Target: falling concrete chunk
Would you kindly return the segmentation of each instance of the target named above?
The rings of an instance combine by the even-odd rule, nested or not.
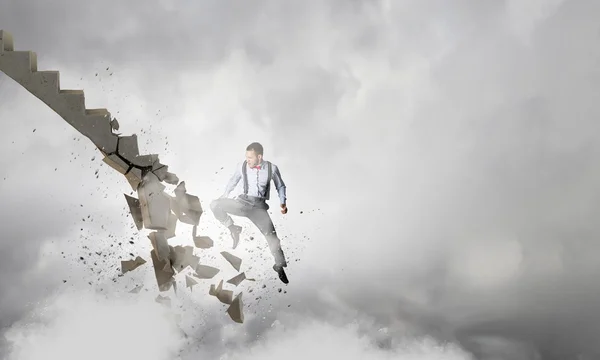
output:
[[[165,182],[171,185],[176,185],[179,183],[179,179],[175,174],[168,172],[170,173],[167,173],[164,179]]]
[[[237,271],[239,271],[241,266],[242,260],[238,257],[229,253],[229,252],[224,251],[220,253],[236,270]]]
[[[195,269],[195,273],[194,276],[200,279],[211,279],[219,273],[221,271],[217,268],[205,265],[198,264]]]
[[[143,218],[140,204],[139,200],[133,197],[124,194],[125,197],[127,202],[133,219],[136,226],[137,230],[141,230],[143,227]]]
[[[118,143],[119,147],[118,151],[119,155],[131,163],[133,163],[132,160],[139,156],[139,149],[138,144],[137,135],[134,134],[129,136],[118,136]]]
[[[151,154],[149,155],[139,155],[136,157],[132,159],[127,159],[131,161],[131,163],[138,167],[151,167],[159,158],[157,154]]]
[[[219,285],[215,288],[214,284],[210,286],[209,294],[216,297],[221,302],[225,304],[231,304],[233,296],[233,292],[229,290],[223,290],[223,280],[219,281]]]
[[[239,274],[227,281],[227,283],[229,283],[235,286],[238,286],[242,281],[246,279],[246,276],[244,272],[243,272]]]
[[[129,167],[130,166],[115,154],[112,154],[105,157],[104,156],[103,162],[110,166],[117,171],[122,174],[126,174],[128,171]]]
[[[242,298],[242,294],[241,292],[232,300],[231,304],[227,310],[227,312],[232,320],[238,323],[244,323],[243,304]]]
[[[202,214],[202,210],[198,196],[187,194],[180,195],[176,193],[176,198],[179,209],[182,213],[179,217],[179,220],[184,223],[191,225],[198,225]]]
[[[175,197],[173,197],[169,196],[170,206],[171,211],[177,216],[177,218],[181,217],[182,215],[183,214]]]
[[[122,273],[124,274],[130,271],[134,270],[147,262],[144,259],[139,256],[138,256],[133,260],[131,260],[121,261],[121,265]]]
[[[187,192],[185,181],[182,181],[174,190],[174,192],[178,198],[186,194]]]
[[[233,299],[233,291],[229,290],[220,290],[222,291],[218,292],[216,296],[219,301],[224,304],[226,304],[228,305],[232,303]]]
[[[162,305],[164,305],[168,307],[171,307],[171,301],[170,297],[166,296],[163,296],[159,294],[155,300],[158,303]]]
[[[130,185],[134,191],[137,191],[142,181],[142,170],[138,168],[132,167],[125,175],[126,178]]]
[[[168,259],[170,255],[169,255],[171,250],[166,238],[164,232],[156,231],[149,234],[148,236],[154,249],[157,253],[160,260]]]
[[[187,275],[186,276],[186,286],[187,288],[191,288],[196,285],[198,284],[196,280],[191,277]]]
[[[163,233],[165,233],[165,237],[168,239],[172,238],[176,236],[177,216],[174,214],[170,212],[169,215],[168,227],[166,231]]]
[[[149,173],[143,180],[138,189],[138,196],[141,206],[144,223],[145,228],[153,230],[167,230],[168,226],[170,210],[170,197],[163,191],[165,188],[153,174]]]
[[[171,248],[170,257],[173,268],[178,272],[180,272],[189,266],[193,269],[196,268],[200,259],[193,254],[193,246],[186,246],[184,247],[179,245]]]
[[[166,179],[168,172],[168,166],[164,165],[157,161],[157,162],[153,164],[152,172],[158,177],[160,181],[164,181]]]
[[[120,127],[118,120],[115,118],[113,118],[110,123],[112,128],[114,131],[118,131]]]
[[[129,293],[136,294],[140,292],[144,285],[142,284],[143,285],[139,285],[134,288],[133,289],[129,291]]]
[[[223,284],[223,280],[221,280],[216,288],[214,284],[211,284],[209,292],[209,295],[213,296],[217,296],[217,295],[222,289]]]
[[[158,287],[160,292],[167,291],[170,289],[174,282],[174,270],[170,266],[170,259],[159,260],[155,250],[151,250],[151,256],[152,260]]]
[[[208,236],[194,236],[193,239],[194,243],[197,248],[206,249],[213,247],[214,243],[214,241]]]

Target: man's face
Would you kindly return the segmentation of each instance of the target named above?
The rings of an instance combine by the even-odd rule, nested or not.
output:
[[[257,155],[255,151],[253,150],[249,150],[251,151],[246,151],[246,158],[247,164],[251,167],[257,166],[262,160],[262,155]]]

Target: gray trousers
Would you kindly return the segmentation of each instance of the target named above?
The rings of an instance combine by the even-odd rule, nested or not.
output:
[[[233,219],[228,215],[241,216],[250,219],[265,237],[267,241],[268,245],[277,265],[286,265],[285,257],[281,247],[280,240],[277,235],[274,225],[267,211],[269,208],[268,204],[263,200],[257,199],[251,197],[247,197],[243,196],[234,199],[226,198],[217,199],[211,202],[210,207],[216,219],[221,222],[224,226],[229,227],[233,224]]]

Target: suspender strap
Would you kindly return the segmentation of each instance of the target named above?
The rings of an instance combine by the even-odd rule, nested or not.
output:
[[[267,161],[268,169],[268,176],[267,183],[265,191],[265,198],[269,200],[271,182],[272,180],[272,167],[271,163]]]
[[[242,165],[243,184],[244,188],[244,194],[247,195],[248,193],[248,188],[247,169],[247,161],[244,161]]]
[[[268,177],[266,186],[265,191],[265,198],[269,200],[271,182],[272,180],[272,165],[270,162],[266,161],[268,169]],[[244,161],[242,165],[243,184],[244,194],[246,195],[248,194],[248,190],[249,184],[248,186],[247,167],[247,161]]]

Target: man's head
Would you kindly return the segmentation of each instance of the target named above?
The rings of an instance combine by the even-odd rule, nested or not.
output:
[[[263,156],[263,147],[260,143],[256,142],[254,142],[247,146],[246,151],[246,158],[247,164],[251,167],[252,167],[256,166],[262,162]]]

